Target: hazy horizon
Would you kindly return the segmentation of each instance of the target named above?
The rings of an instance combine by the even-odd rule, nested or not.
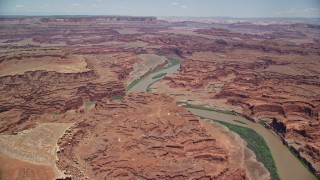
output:
[[[242,17],[222,16],[206,16],[208,17],[202,16],[162,16],[142,15],[122,15],[112,14],[96,15],[76,14],[29,14],[0,14],[0,17],[69,17],[67,16],[74,17],[102,17],[106,16],[106,17],[110,16],[129,17],[148,17],[165,18],[193,18],[197,19],[208,18],[227,19],[320,19],[320,17]]]
[[[18,0],[0,0],[0,15],[37,16],[73,15],[95,16],[104,15],[135,16],[175,17],[217,17],[240,18],[320,18],[320,0],[293,0],[289,1],[285,0],[271,0],[267,1],[263,0],[244,0],[240,1],[236,0],[226,0],[222,2],[217,0],[200,0],[196,2],[189,0],[124,0],[120,2],[113,0],[68,0],[70,1],[57,0],[54,2],[47,0],[30,0],[26,1]]]

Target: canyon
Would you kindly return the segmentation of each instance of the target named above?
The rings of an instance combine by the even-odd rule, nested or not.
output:
[[[154,17],[94,16],[0,17],[0,159],[7,165],[0,165],[0,178],[33,179],[232,179],[270,179],[270,173],[263,163],[258,161],[241,137],[220,124],[205,122],[180,105],[181,103],[200,106],[223,111],[232,111],[257,123],[261,122],[271,131],[303,161],[315,175],[320,175],[320,118],[320,62],[319,25],[300,22],[289,23],[280,21],[266,25],[257,20],[228,23],[181,20],[174,22],[166,19],[160,20]],[[157,73],[166,72],[173,64],[176,69],[151,83],[146,85],[147,92],[136,92],[134,87],[144,78]],[[131,91],[127,90],[129,86],[133,87]]]

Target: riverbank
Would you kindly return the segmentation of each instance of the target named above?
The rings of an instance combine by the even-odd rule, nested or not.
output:
[[[241,138],[247,142],[247,147],[251,150],[253,151],[256,156],[257,161],[258,161],[264,164],[264,165],[268,170],[270,174],[271,179],[274,180],[280,180],[280,178],[275,164],[274,159],[269,148],[264,139],[264,138],[255,131],[252,129],[245,127],[238,126],[233,124],[213,119],[209,119],[212,121],[221,124],[225,126],[230,130],[238,134]],[[199,117],[202,119],[208,119],[210,118]]]
[[[290,142],[288,142],[285,138],[285,137],[278,133],[277,133],[273,127],[266,123],[268,121],[264,120],[260,119],[261,120],[257,120],[253,118],[248,116],[241,113],[235,112],[238,116],[241,116],[250,121],[260,124],[266,129],[270,131],[275,137],[279,139],[288,150],[289,151],[300,161],[302,165],[306,168],[319,180],[320,180],[320,175],[317,175],[315,169],[310,162],[308,162],[305,158],[301,156],[298,150],[291,146],[290,147]]]
[[[214,109],[212,109],[201,106],[188,105],[187,103],[181,102],[179,104],[192,112],[195,116],[202,116],[208,118],[212,118],[222,120],[228,123],[235,124],[239,126],[254,129],[256,133],[263,137],[270,150],[275,162],[276,168],[278,169],[278,173],[281,179],[286,179],[290,180],[295,179],[316,179],[314,175],[307,170],[296,157],[291,154],[291,153],[275,135],[270,132],[270,131],[260,124],[255,122],[255,120],[249,119],[249,120],[233,111]],[[130,91],[135,92],[146,92],[149,86],[160,79],[152,79],[153,76],[160,73],[166,73],[170,70],[168,74],[175,73],[179,68],[179,64],[168,69],[158,72],[149,75],[145,77]]]
[[[186,108],[191,108],[204,110],[217,112],[225,114],[234,115],[238,115],[235,112],[226,110],[222,110],[218,109],[208,108],[204,106],[199,105],[195,105],[182,102],[178,102],[178,104],[179,104]]]
[[[175,73],[179,68],[180,66],[180,60],[177,60],[173,58],[168,58],[168,59],[170,62],[171,63],[167,66],[151,71],[147,74],[143,75],[143,77],[139,78],[140,79],[134,81],[128,85],[127,92],[127,93],[136,92],[147,92],[147,90],[150,86],[152,84],[156,81],[161,80],[164,76],[160,78],[153,78],[156,76],[160,73],[165,73],[168,75]]]
[[[142,76],[137,79],[133,80],[130,84],[129,83],[126,89],[127,92],[133,88],[135,86],[140,83],[142,79],[154,73],[160,72],[161,71],[161,74],[165,74],[162,71],[164,71],[170,68],[180,64],[180,61],[176,59],[170,57],[166,57],[167,59],[167,63],[163,64],[160,65],[153,69],[151,69],[146,73],[142,75]],[[164,76],[159,77],[155,78],[154,77],[156,76],[153,76],[153,79],[157,79],[158,80]],[[167,72],[166,74],[168,74]]]
[[[190,108],[202,110],[211,111],[226,114],[239,116],[244,118],[251,122],[258,124],[261,124],[264,128],[268,130],[278,139],[279,139],[288,150],[289,151],[297,158],[302,165],[306,168],[319,180],[320,178],[320,176],[315,175],[315,171],[311,165],[311,164],[302,157],[300,155],[295,149],[290,146],[283,136],[281,136],[272,129],[270,125],[266,124],[263,120],[256,121],[255,119],[241,113],[240,113],[233,111],[222,110],[218,109],[214,109],[199,105],[195,105],[189,104],[182,102],[178,102],[178,104],[179,104],[186,108]],[[245,123],[245,122],[234,120],[235,121],[239,123]]]
[[[221,113],[214,111],[209,111],[201,109],[187,108],[190,112],[197,116],[205,117],[209,119],[218,119],[224,122],[236,125],[240,127],[248,128],[252,129],[264,139],[266,143],[269,148],[275,162],[276,167],[279,175],[282,180],[296,180],[305,179],[312,180],[317,178],[300,162],[298,158],[297,158],[289,151],[287,147],[283,145],[282,141],[279,139],[272,133],[267,129],[260,124],[259,123],[255,123],[244,118],[245,117]],[[239,123],[239,121],[242,122],[244,123]]]

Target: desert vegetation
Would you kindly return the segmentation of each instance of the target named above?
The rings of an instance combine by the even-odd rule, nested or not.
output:
[[[258,161],[262,162],[269,171],[271,175],[271,179],[274,180],[280,180],[274,160],[268,146],[262,136],[257,133],[252,129],[245,127],[243,127],[217,120],[211,120],[217,123],[219,123],[225,126],[231,130],[232,131],[240,135],[247,143],[248,148],[252,150],[256,155]]]
[[[152,79],[158,79],[163,77],[168,74],[166,73],[161,73],[157,74],[157,75],[152,77]]]

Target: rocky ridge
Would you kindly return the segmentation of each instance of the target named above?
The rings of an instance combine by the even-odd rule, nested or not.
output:
[[[273,67],[290,65],[285,63],[281,63],[280,59],[269,56],[263,56],[254,61],[236,61],[236,59],[224,61],[200,60],[188,59],[182,62],[179,72],[175,75],[164,77],[163,82],[153,87],[153,92],[161,92],[158,87],[166,86],[170,89],[185,89],[191,92],[199,99],[206,98],[209,104],[213,104],[218,107],[223,99],[224,103],[220,108],[225,108],[224,104],[236,108],[235,110],[249,117],[253,117],[258,121],[262,119],[270,121],[268,127],[272,129],[280,135],[288,146],[292,148],[305,160],[315,172],[319,172],[320,155],[319,157],[320,147],[318,143],[320,137],[317,130],[320,124],[319,119],[320,105],[318,100],[319,96],[319,76],[318,72],[311,73],[303,75],[296,75],[285,73],[275,72],[271,72]],[[180,100],[193,100],[182,95],[182,91],[176,91],[175,96]],[[311,57],[309,63],[316,63]],[[196,96],[197,92],[202,92],[201,96]]]
[[[104,177],[126,179],[130,178],[145,179],[153,178],[158,179],[212,178],[221,179],[247,179],[245,170],[241,169],[239,165],[229,159],[234,152],[223,147],[223,142],[208,134],[200,124],[198,119],[194,117],[191,113],[176,105],[173,99],[163,95],[141,94],[130,94],[121,101],[111,101],[107,99],[102,99],[97,102],[96,107],[96,111],[87,113],[90,118],[82,118],[82,121],[77,123],[58,143],[61,150],[58,154],[59,158],[58,167],[74,178],[79,179],[86,177],[90,179],[94,177],[99,178]],[[144,114],[143,118],[140,114]]]

